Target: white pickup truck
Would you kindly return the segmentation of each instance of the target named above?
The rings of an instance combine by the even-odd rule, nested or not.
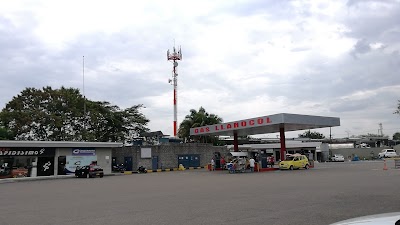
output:
[[[398,156],[395,150],[393,149],[383,149],[378,155],[379,158],[397,157]]]

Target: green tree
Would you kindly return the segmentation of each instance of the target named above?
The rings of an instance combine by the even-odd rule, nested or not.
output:
[[[209,143],[214,143],[218,141],[218,138],[215,136],[191,136],[190,133],[190,128],[199,127],[209,125],[222,123],[223,119],[214,114],[210,114],[202,107],[201,106],[197,112],[194,108],[190,110],[190,114],[185,116],[185,118],[179,126],[178,135],[180,138],[184,138],[186,142],[197,141]]]
[[[398,100],[398,105],[396,110],[395,110],[394,114],[399,114],[400,116],[400,100]]]
[[[13,98],[0,113],[0,117],[3,126],[14,134],[16,140],[36,140],[59,141],[121,141],[132,136],[137,135],[143,130],[147,130],[146,126],[149,121],[140,111],[141,105],[137,105],[124,110],[107,102],[96,102],[85,99],[80,93],[78,89],[68,88],[62,87],[54,90],[50,87],[45,87],[41,89],[27,88],[18,95]],[[84,114],[84,105],[86,105],[86,114]]]
[[[393,134],[393,140],[400,140],[400,132],[395,132],[397,133]]]
[[[11,132],[5,128],[4,127],[0,127],[0,140],[13,140],[13,136],[12,132]]]
[[[324,139],[325,137],[324,135],[318,132],[311,132],[309,129],[307,132],[306,130],[303,134],[299,134],[298,137],[301,138],[319,139]]]

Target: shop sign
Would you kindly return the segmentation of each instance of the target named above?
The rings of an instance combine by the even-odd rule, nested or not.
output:
[[[55,153],[55,149],[53,148],[0,148],[0,156],[54,156]]]
[[[234,130],[246,128],[257,127],[268,125],[272,125],[272,118],[267,116],[268,117],[261,117],[250,119],[233,122],[205,126],[197,128],[191,128],[190,130],[190,134],[193,135],[202,134],[213,133],[217,132]]]
[[[85,156],[83,155],[90,156],[95,156],[96,154],[96,150],[94,149],[83,149],[79,148],[77,149],[73,149],[72,154],[73,155],[78,155]]]

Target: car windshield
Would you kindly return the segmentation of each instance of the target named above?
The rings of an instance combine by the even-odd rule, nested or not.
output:
[[[283,161],[293,161],[294,157],[293,156],[289,156]]]

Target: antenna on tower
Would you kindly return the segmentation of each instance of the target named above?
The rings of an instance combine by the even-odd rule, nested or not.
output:
[[[177,135],[177,80],[178,72],[177,74],[178,61],[182,60],[182,54],[181,47],[179,47],[179,50],[176,50],[175,45],[175,39],[174,41],[174,45],[172,53],[168,50],[167,51],[167,59],[168,61],[172,61],[173,63],[172,79],[169,79],[169,83],[171,83],[171,81],[174,88],[173,96],[174,116],[173,126],[174,132],[174,137],[178,136]]]

